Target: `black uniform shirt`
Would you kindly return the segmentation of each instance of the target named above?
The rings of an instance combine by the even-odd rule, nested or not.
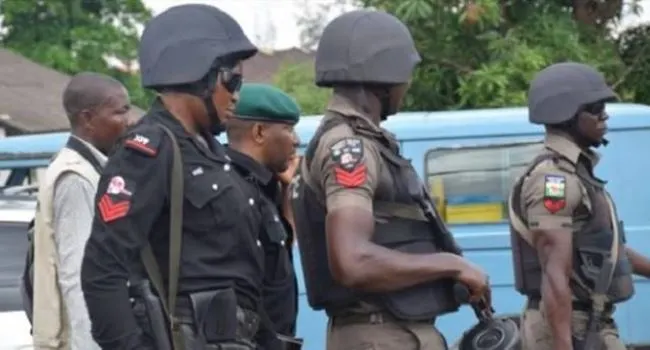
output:
[[[248,156],[230,148],[226,151],[235,165],[236,170],[245,178],[249,180],[249,191],[260,193],[261,197],[259,208],[262,218],[262,231],[259,236],[264,249],[265,261],[263,304],[264,308],[269,317],[275,331],[284,335],[293,336],[295,332],[297,312],[297,282],[292,262],[291,251],[292,234],[290,226],[280,214],[281,199],[279,188],[279,182],[268,169]]]
[[[156,101],[147,115],[132,128],[110,157],[98,184],[96,212],[91,234],[86,247],[82,270],[82,285],[92,324],[92,331],[100,346],[106,349],[136,349],[140,340],[140,331],[131,312],[126,282],[135,268],[140,267],[139,254],[148,239],[151,244],[167,286],[169,245],[169,201],[172,158],[172,142],[158,124],[167,126],[177,137],[183,158],[184,178],[183,240],[179,283],[179,295],[231,286],[236,289],[239,304],[245,308],[256,309],[260,299],[263,268],[263,252],[259,243],[259,212],[251,209],[257,205],[256,200],[242,191],[242,184],[247,182],[233,170],[224,148],[211,137],[206,137],[207,145],[186,132],[182,126],[164,107],[160,101]]]

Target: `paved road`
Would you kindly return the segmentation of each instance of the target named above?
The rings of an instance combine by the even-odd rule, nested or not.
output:
[[[27,249],[27,239],[26,235],[27,229],[27,224],[16,224],[0,223],[0,312],[13,311],[22,310],[22,303],[20,293],[20,280],[24,266],[25,256]]]

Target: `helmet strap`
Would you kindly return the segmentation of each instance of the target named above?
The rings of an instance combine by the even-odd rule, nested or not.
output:
[[[385,121],[390,114],[391,116],[390,99],[390,95],[386,95],[379,97],[379,99],[381,106],[380,115],[380,119],[381,121]]]
[[[167,91],[188,94],[200,98],[203,103],[209,118],[210,124],[209,129],[204,131],[209,132],[213,135],[218,135],[225,130],[225,128],[219,117],[216,107],[212,100],[212,96],[216,88],[218,74],[217,74],[216,70],[211,70],[205,77],[200,80],[193,83],[171,86],[162,86],[156,89],[159,93],[163,93]]]
[[[210,132],[214,135],[218,135],[225,130],[225,127],[221,121],[215,105],[212,99],[212,96],[216,88],[218,74],[214,71],[210,71],[204,80],[204,86],[201,97],[207,112],[211,125]]]
[[[584,137],[584,136],[579,129],[578,124],[578,117],[576,116],[563,124],[564,128],[561,128],[571,136],[580,147],[587,148],[593,147],[597,148],[601,146],[605,146],[610,142],[603,138],[599,142],[595,142],[591,141]]]
[[[378,86],[377,89],[373,89],[373,93],[376,97],[380,103],[380,121],[386,121],[387,117],[394,113],[391,109],[390,101],[391,93],[391,86]]]

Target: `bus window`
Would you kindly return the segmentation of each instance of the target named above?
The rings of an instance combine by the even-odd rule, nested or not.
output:
[[[507,217],[507,202],[510,189],[515,180],[525,169],[529,163],[543,148],[543,142],[529,143],[505,144],[474,147],[450,148],[442,148],[429,150],[425,156],[425,172],[431,193],[441,214],[447,223],[452,224],[487,223],[495,223],[504,221]]]

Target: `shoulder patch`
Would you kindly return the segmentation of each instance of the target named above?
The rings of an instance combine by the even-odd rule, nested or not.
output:
[[[339,140],[330,147],[330,156],[335,164],[334,168],[336,181],[341,185],[347,187],[359,187],[365,183],[367,176],[367,172],[366,165],[362,162],[364,153],[363,146],[363,142],[360,138],[352,137]]]
[[[345,138],[338,141],[331,146],[330,147],[330,155],[333,161],[343,169],[350,172],[354,170],[361,162],[364,153],[363,146],[363,141],[359,138]]]
[[[125,138],[124,145],[125,147],[133,150],[148,156],[153,157],[157,155],[159,146],[161,141],[161,132],[149,129],[147,130],[136,130],[130,135]]]
[[[544,183],[544,206],[549,212],[553,214],[564,208],[566,205],[566,177],[559,175],[546,175]]]
[[[98,201],[97,208],[102,219],[106,223],[122,218],[126,216],[130,208],[132,196],[135,189],[135,185],[132,181],[128,180],[121,176],[117,175],[112,177],[109,181],[105,190]]]

